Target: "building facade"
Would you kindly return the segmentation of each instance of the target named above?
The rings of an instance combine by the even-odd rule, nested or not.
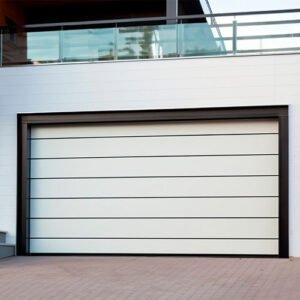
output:
[[[289,21],[285,23],[280,19],[261,22],[260,12],[252,22],[244,21],[244,14],[212,15],[207,2],[189,1],[147,1],[131,1],[115,10],[118,1],[71,1],[46,1],[42,8],[36,1],[22,0],[17,17],[2,8],[2,66],[0,70],[0,179],[0,230],[8,232],[7,241],[17,245],[17,254],[185,254],[208,255],[263,255],[285,257],[300,255],[300,210],[298,184],[300,163],[297,150],[300,146],[299,134],[300,58],[297,38],[292,38],[299,28],[294,20],[299,11],[280,12],[285,17],[288,13]],[[279,25],[282,31],[265,34],[266,26]],[[90,12],[88,19],[79,19],[83,8]],[[257,25],[262,33],[257,36]],[[65,20],[66,10],[71,12]]]

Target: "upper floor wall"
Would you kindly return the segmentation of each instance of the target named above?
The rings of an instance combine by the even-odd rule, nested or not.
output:
[[[248,106],[289,105],[290,113],[290,247],[292,256],[300,256],[300,188],[298,183],[300,179],[300,87],[300,54],[296,55],[266,55],[211,58],[207,59],[195,58],[114,62],[69,64],[0,68],[0,180],[0,197],[1,201],[0,220],[0,228],[9,232],[9,242],[15,243],[16,203],[17,113],[70,112],[90,111],[164,109],[173,108],[227,107]]]

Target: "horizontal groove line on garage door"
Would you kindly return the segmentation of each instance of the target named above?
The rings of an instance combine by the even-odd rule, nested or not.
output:
[[[142,197],[138,196],[134,197],[127,196],[113,197],[100,197],[102,196],[96,197],[98,196],[92,197],[41,197],[28,197],[27,199],[33,200],[52,199],[100,199],[98,200],[107,199],[179,199],[187,199],[208,198],[225,198],[223,199],[232,198],[276,198],[280,197],[278,195],[262,196],[257,195],[253,196],[241,195],[243,196],[146,196]]]
[[[77,159],[113,159],[134,158],[171,158],[178,157],[182,158],[197,157],[221,157],[244,156],[279,156],[279,154],[277,153],[255,153],[253,154],[214,154],[192,155],[155,155],[135,156],[137,155],[129,156],[94,156],[90,157],[86,156],[62,157],[36,157],[28,158],[28,160],[50,160]]]
[[[27,239],[43,240],[46,239],[52,240],[53,239],[62,240],[66,239],[67,240],[95,240],[99,239],[124,240],[124,239],[129,240],[278,240],[278,238],[172,238],[168,237],[164,238],[164,237],[160,238],[156,237],[138,237],[140,238],[134,237],[83,237],[27,237]]]
[[[106,177],[37,177],[29,178],[27,179],[34,180],[67,180],[78,179],[82,180],[89,179],[139,179],[166,178],[211,178],[236,177],[277,177],[280,175],[203,175],[199,176],[193,175],[190,176],[188,175],[184,176],[121,176],[123,177],[118,176],[112,177],[114,176]]]
[[[128,220],[133,219],[161,219],[165,220],[172,219],[278,219],[278,217],[34,217],[25,218],[28,220],[91,220],[102,219],[106,220],[106,219],[110,220],[117,219],[124,219]]]
[[[120,136],[97,136],[77,137],[60,137],[30,138],[27,140],[61,140],[80,139],[104,139],[125,138],[154,138],[159,137],[157,138],[166,137],[178,137],[209,136],[231,136],[252,135],[277,135],[280,133],[270,133],[266,132],[264,133],[230,133],[202,134],[184,134],[154,135],[138,135],[132,136],[128,135]]]

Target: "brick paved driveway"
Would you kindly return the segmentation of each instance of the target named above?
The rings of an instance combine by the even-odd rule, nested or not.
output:
[[[94,299],[173,299],[231,299],[267,299],[300,300],[300,260],[266,259],[213,258],[193,257],[16,257],[0,260],[0,299]]]

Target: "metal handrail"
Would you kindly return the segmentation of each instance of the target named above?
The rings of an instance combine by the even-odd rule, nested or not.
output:
[[[293,24],[300,23],[300,19],[292,19],[294,20],[289,20],[271,21],[253,22],[240,22],[238,23],[239,27],[244,26],[250,26],[267,25],[280,25]],[[218,24],[218,27],[232,27],[232,22],[230,23],[222,24]],[[211,28],[215,28],[215,26],[214,25],[210,25]]]
[[[124,24],[150,22],[166,21],[173,20],[187,20],[220,17],[238,16],[255,15],[273,14],[294,13],[300,13],[300,9],[289,9],[287,10],[281,10],[259,11],[242,12],[228,13],[204,14],[192,15],[173,17],[172,18],[164,17],[138,18],[125,19],[105,20],[86,21],[80,22],[69,22],[51,23],[33,24],[29,24],[22,26],[25,28],[31,29],[38,28],[65,27],[79,26],[98,25],[106,25],[115,24],[113,25]]]
[[[249,40],[266,39],[272,39],[281,38],[285,38],[294,37],[292,38],[300,37],[300,33],[293,33],[289,34],[279,34],[261,35],[249,35],[239,36],[235,37],[236,40]],[[230,41],[234,39],[235,38],[233,37],[222,37],[222,40],[225,41]],[[216,41],[220,41],[220,38],[215,38]]]

